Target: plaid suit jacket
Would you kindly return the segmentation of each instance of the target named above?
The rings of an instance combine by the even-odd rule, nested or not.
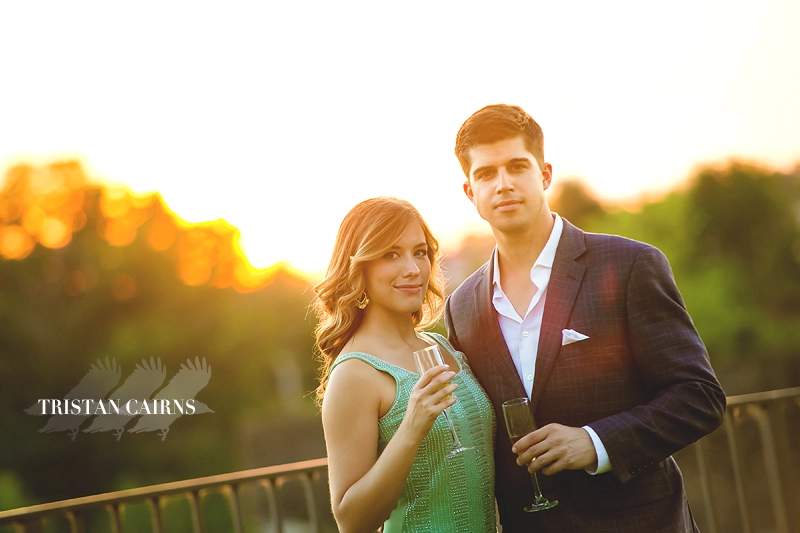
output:
[[[547,291],[531,403],[539,427],[554,422],[575,427],[591,425],[607,449],[613,471],[594,476],[582,471],[564,471],[553,476],[538,475],[544,495],[560,501],[558,507],[537,513],[525,513],[521,509],[533,499],[531,481],[525,469],[517,466],[503,423],[499,423],[495,442],[496,492],[504,532],[689,532],[697,530],[686,500],[681,473],[670,455],[716,429],[722,422],[726,404],[725,395],[709,363],[707,352],[686,310],[665,256],[653,246],[616,236],[585,233],[565,220]],[[492,301],[492,261],[488,261],[449,297],[444,313],[450,342],[466,354],[469,364],[490,397],[499,421],[503,421],[502,402],[526,394],[502,335]],[[589,339],[562,346],[562,329],[572,329],[588,335]]]

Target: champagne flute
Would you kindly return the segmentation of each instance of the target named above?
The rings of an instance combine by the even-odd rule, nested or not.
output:
[[[507,429],[512,445],[517,442],[520,438],[537,429],[531,413],[528,398],[517,398],[502,403],[503,412]],[[527,512],[536,512],[554,507],[558,504],[557,500],[550,501],[543,496],[541,491],[536,472],[530,474],[534,490],[535,501],[531,504],[523,509]]]
[[[421,375],[430,368],[444,364],[442,353],[438,345],[432,345],[430,346],[413,352],[414,357],[418,372]],[[472,447],[467,447],[461,444],[456,432],[447,408],[443,412],[453,439],[453,447],[444,457],[450,458],[463,451],[472,449]],[[448,395],[446,399],[451,397]]]

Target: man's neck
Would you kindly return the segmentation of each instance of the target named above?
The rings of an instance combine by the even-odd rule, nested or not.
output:
[[[494,232],[497,245],[499,263],[501,272],[529,272],[544,248],[553,230],[554,220],[551,212],[547,210],[523,232],[508,233]]]

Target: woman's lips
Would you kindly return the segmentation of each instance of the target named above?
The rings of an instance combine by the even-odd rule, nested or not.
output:
[[[413,294],[417,293],[421,291],[421,285],[403,285],[399,286],[395,286],[396,289],[402,292]]]

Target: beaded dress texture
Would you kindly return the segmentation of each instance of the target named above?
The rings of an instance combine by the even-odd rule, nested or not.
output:
[[[463,446],[474,447],[451,458],[444,458],[454,443],[443,414],[438,417],[428,435],[423,439],[399,501],[384,525],[384,533],[413,532],[417,533],[480,532],[496,532],[494,489],[494,457],[493,453],[495,422],[494,409],[469,367],[463,354],[454,350],[444,337],[435,333],[423,333],[431,340],[437,342],[453,356],[460,368],[451,382],[459,384],[455,394],[459,400],[448,410]],[[411,391],[419,378],[417,374],[365,353],[354,352],[338,356],[332,367],[348,359],[358,359],[393,377],[397,384],[395,401],[388,411],[379,421],[379,435],[378,450],[380,455],[397,430],[404,416]]]

